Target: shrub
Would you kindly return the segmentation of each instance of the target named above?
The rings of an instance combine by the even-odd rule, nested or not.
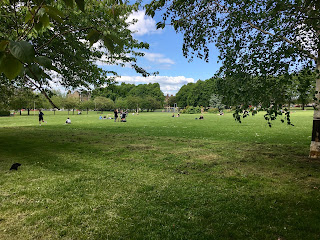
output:
[[[208,113],[218,113],[219,111],[219,109],[217,108],[209,108],[208,111]]]
[[[181,114],[185,114],[186,113],[186,109],[182,109],[178,112]]]
[[[10,111],[6,110],[0,110],[0,116],[10,116]]]
[[[196,114],[201,113],[201,108],[197,106],[198,107],[188,106],[187,105],[186,109],[182,110],[181,113],[192,114]]]

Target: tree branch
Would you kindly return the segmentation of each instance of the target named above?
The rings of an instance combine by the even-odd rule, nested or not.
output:
[[[292,45],[296,47],[301,51],[306,53],[310,58],[317,62],[317,57],[312,54],[306,50],[305,50],[300,46],[294,42],[283,36],[278,36],[269,32],[268,32],[257,26],[250,21],[248,21],[244,20],[244,22],[248,23],[251,27],[265,34],[269,35],[273,37],[275,37]],[[215,0],[216,5],[217,5],[221,8],[225,10],[226,12],[230,14],[231,13],[228,8],[227,8],[219,3],[219,0]]]
[[[33,84],[46,98],[53,107],[58,109],[59,110],[60,110],[52,101],[45,91],[41,86],[39,86],[33,81],[25,75],[24,78]],[[27,67],[30,71],[34,77],[34,78],[38,80],[36,76],[29,67]]]
[[[35,12],[32,16],[31,20],[29,21],[33,24],[30,25],[32,26],[28,25],[23,29],[22,33],[22,36],[18,39],[20,40],[24,39],[29,33],[32,29],[34,25],[34,21],[33,21],[36,15],[40,9],[41,9],[44,2],[43,0],[40,5],[38,7]],[[23,34],[24,33],[25,31],[25,34]],[[28,28],[29,26],[29,30]]]
[[[37,51],[42,48],[49,44],[53,39],[57,37],[62,36],[75,30],[70,29],[72,30],[69,30],[59,34],[57,34],[53,36],[45,43],[36,49],[36,51]],[[95,27],[87,27],[79,29],[76,31],[81,31],[94,28]]]
[[[244,21],[246,22],[253,28],[254,28],[263,33],[279,39],[291,44],[295,46],[301,51],[305,52],[309,57],[315,61],[317,61],[317,57],[312,54],[309,52],[305,50],[300,46],[298,45],[294,42],[283,36],[278,36],[269,32],[266,31],[260,28],[255,25],[250,21]]]

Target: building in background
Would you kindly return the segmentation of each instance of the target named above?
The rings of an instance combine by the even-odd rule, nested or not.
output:
[[[78,90],[73,92],[72,94],[70,90],[69,90],[67,94],[67,98],[72,97],[77,98],[75,99],[79,99],[80,103],[81,102],[87,101],[91,99],[91,93],[88,91],[78,91]]]

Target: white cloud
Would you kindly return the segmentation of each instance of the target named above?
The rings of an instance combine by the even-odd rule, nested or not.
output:
[[[175,64],[175,62],[169,58],[166,58],[163,54],[157,53],[150,53],[144,52],[145,56],[144,57],[148,60],[152,62],[158,63],[161,64],[165,64],[170,65]]]
[[[136,35],[140,36],[148,34],[158,34],[162,32],[162,29],[156,29],[156,24],[155,20],[150,17],[145,15],[145,11],[143,10],[141,10],[131,13],[127,19],[128,24],[129,23],[132,22],[134,19],[138,21],[134,23],[129,26],[129,30],[131,30]]]
[[[135,76],[122,76],[116,79],[117,82],[122,82],[134,84],[160,83],[160,88],[164,93],[165,94],[176,94],[177,91],[184,85],[188,83],[193,83],[196,81],[192,78],[188,78],[184,76],[174,76],[176,77],[170,76],[151,76],[147,77]]]

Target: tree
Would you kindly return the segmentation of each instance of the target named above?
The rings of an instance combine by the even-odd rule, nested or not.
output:
[[[119,109],[127,109],[128,107],[127,100],[123,98],[118,98],[115,103],[115,107]]]
[[[187,85],[183,85],[180,89],[176,95],[176,98],[178,107],[183,108],[184,108],[189,105],[189,103],[188,99],[192,98],[191,97],[192,91],[194,87],[194,83],[188,83]]]
[[[141,106],[140,107],[142,100],[140,97],[131,96],[129,96],[126,98],[127,104],[128,109],[134,110],[138,112],[138,111]]]
[[[113,81],[114,72],[103,70],[97,66],[97,60],[102,61],[108,64],[117,64],[122,66],[126,63],[130,63],[133,69],[145,76],[149,74],[135,64],[137,56],[144,55],[137,51],[144,48],[148,48],[148,44],[133,39],[132,33],[128,28],[129,24],[126,20],[129,14],[134,10],[138,8],[139,4],[128,5],[120,0],[104,0],[100,1],[90,0],[76,0],[77,9],[73,0],[48,0],[44,1],[32,0],[19,0],[13,1],[3,0],[0,4],[0,85],[12,87],[27,85],[30,89],[37,89],[54,105],[50,98],[50,83],[59,84],[66,87],[90,88],[92,86],[99,86]]]
[[[28,110],[28,115],[30,115],[30,109],[33,108],[35,98],[35,94],[31,91],[29,89],[23,88],[18,88],[20,89],[15,89],[14,93],[11,97],[9,101],[9,105],[11,109],[18,110],[20,111],[20,116],[21,114],[21,109],[25,108],[26,109]]]
[[[85,110],[87,111],[87,115],[89,110],[89,109],[93,109],[95,108],[95,104],[94,101],[90,100],[86,101],[84,101],[80,103],[80,108],[81,110]]]
[[[315,86],[316,74],[313,72],[307,70],[303,70],[305,71],[302,71],[294,78],[297,88],[296,88],[298,96],[298,102],[302,104],[302,108],[304,111],[304,108],[307,103],[312,102],[312,99],[315,94]]]
[[[191,52],[191,59],[195,55],[208,61],[209,57],[209,43],[215,43],[220,51],[219,59],[223,63],[219,73],[224,77],[236,79],[249,79],[256,76],[260,78],[263,88],[270,77],[284,76],[284,79],[289,79],[291,71],[297,71],[305,67],[320,70],[320,6],[318,0],[285,0],[281,1],[267,0],[263,1],[217,0],[206,1],[184,0],[153,0],[147,7],[147,14],[154,16],[156,10],[166,7],[163,13],[163,20],[156,25],[160,28],[165,28],[167,19],[175,30],[184,34],[184,39],[182,48],[184,56],[188,57]],[[310,150],[310,157],[316,158],[320,157],[320,133],[320,79],[318,74],[316,93],[315,97],[316,101],[314,116],[312,139]],[[276,110],[277,106],[270,104]],[[236,91],[240,87],[233,89]]]
[[[168,102],[167,103],[169,107],[174,107],[174,103],[175,105],[177,103],[177,99],[176,96],[171,96],[168,98]]]
[[[69,116],[69,112],[72,108],[73,112],[73,116],[74,115],[74,111],[78,106],[79,108],[79,100],[77,98],[73,97],[68,97],[65,99],[64,106],[64,107],[68,109],[68,114]]]
[[[224,107],[226,106],[222,103],[222,98],[223,100],[222,96],[221,96],[217,94],[212,94],[210,99],[209,101],[210,107],[214,108],[218,108],[220,112]]]
[[[114,109],[114,103],[111,99],[104,97],[99,97],[101,96],[97,97],[94,100],[96,108],[96,109],[101,111],[101,114],[104,112],[102,111]]]
[[[150,111],[154,111],[154,110],[159,108],[162,107],[160,102],[155,98],[150,96],[146,96],[148,97],[141,99],[140,106],[141,109],[147,109],[147,111],[152,110]]]

